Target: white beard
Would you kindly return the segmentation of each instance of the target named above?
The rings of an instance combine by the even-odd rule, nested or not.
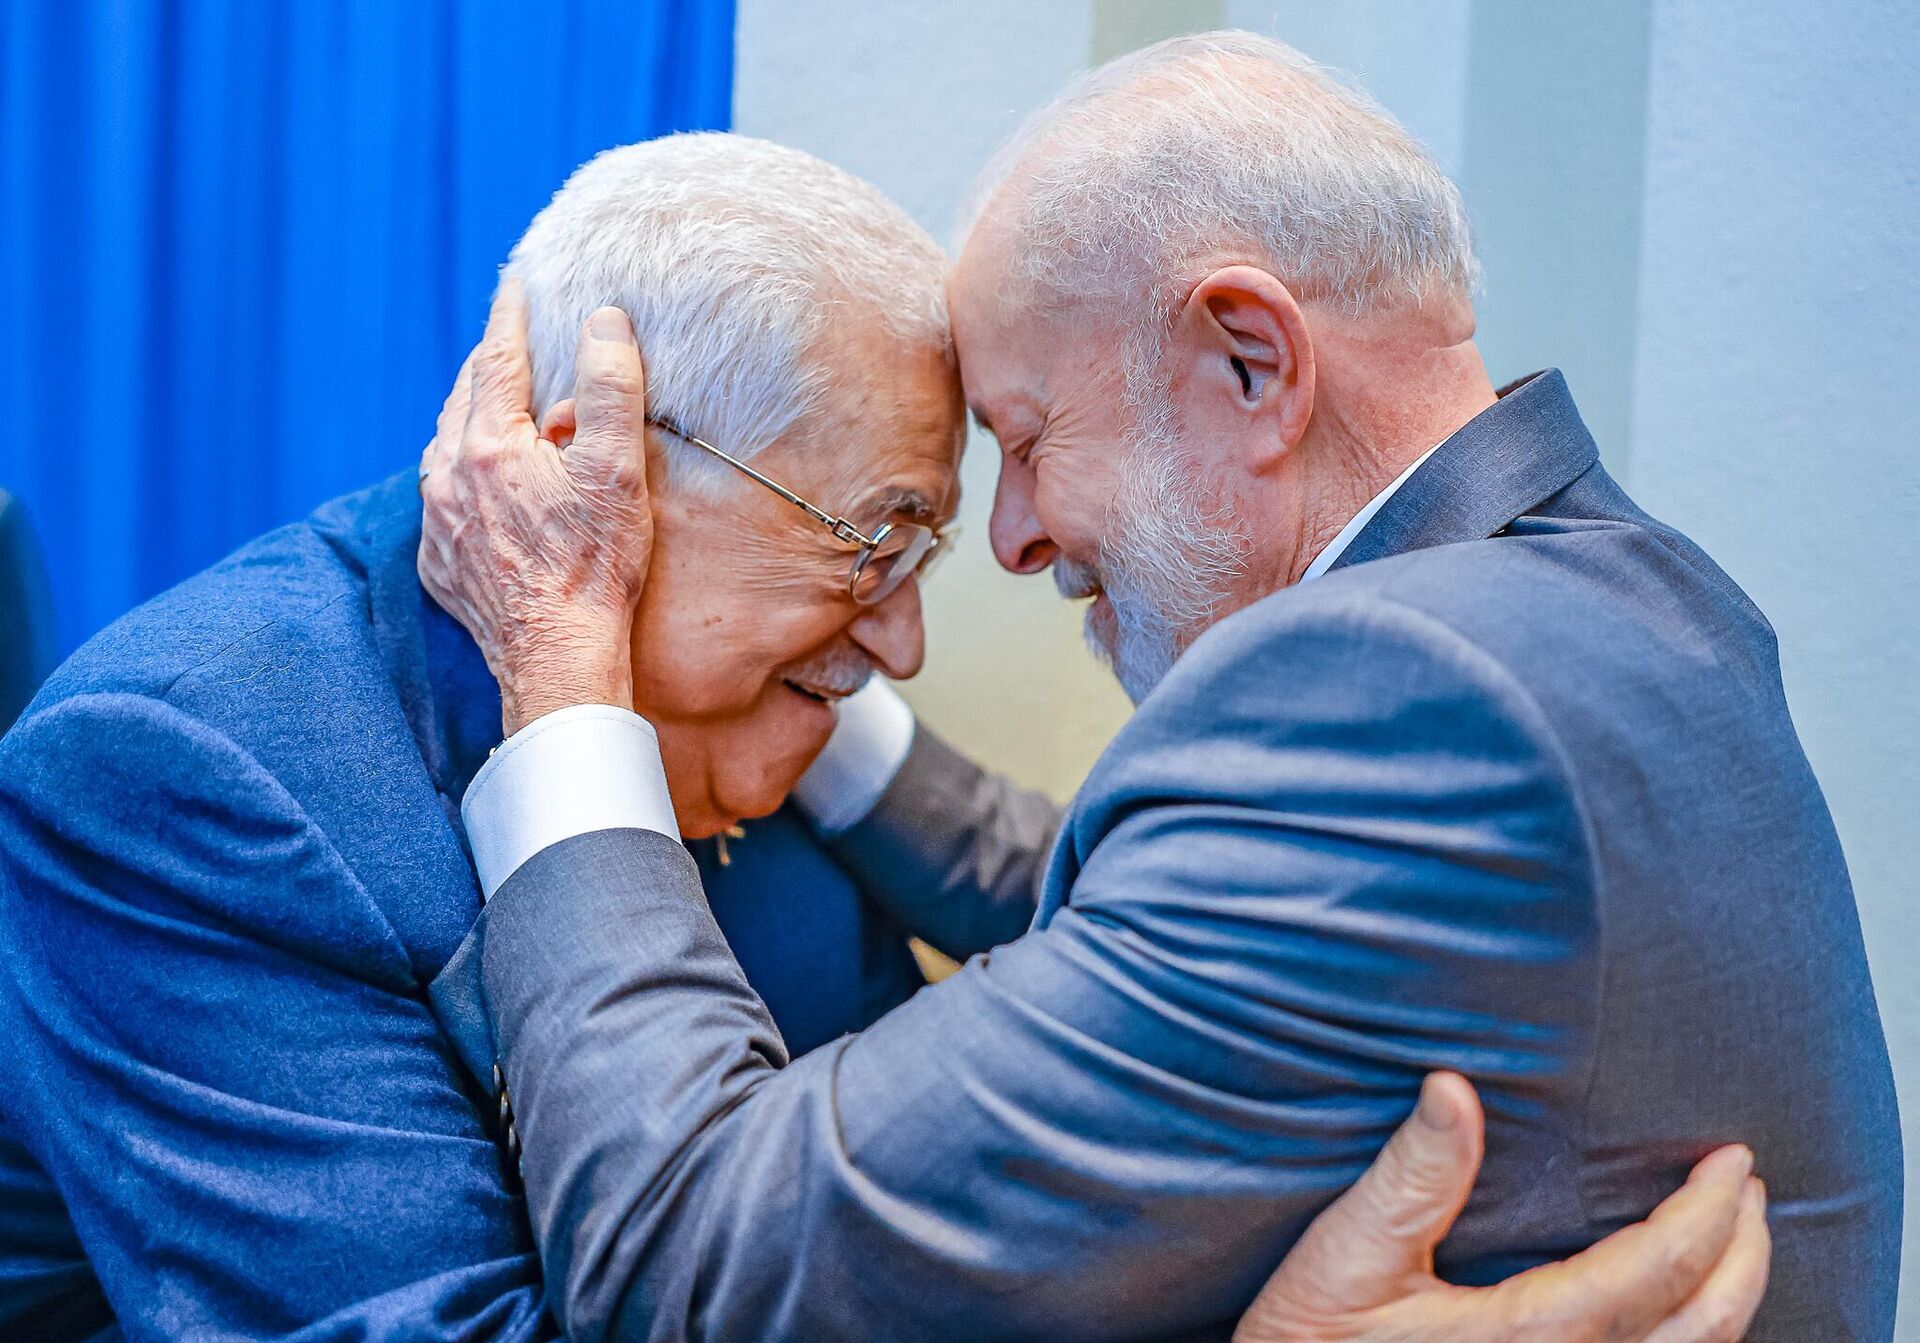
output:
[[[1112,504],[1094,565],[1059,557],[1054,562],[1055,585],[1065,597],[1084,597],[1103,591],[1108,609],[1090,608],[1084,628],[1089,648],[1108,665],[1133,703],[1139,704],[1164,678],[1182,653],[1213,623],[1232,581],[1244,574],[1251,541],[1231,507],[1207,495],[1190,456],[1165,428],[1145,430],[1130,445],[1122,484]]]

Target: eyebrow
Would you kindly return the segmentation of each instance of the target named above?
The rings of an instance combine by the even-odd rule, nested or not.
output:
[[[909,487],[890,487],[881,489],[862,502],[860,516],[890,519],[900,517],[917,523],[932,524],[938,520],[938,511],[922,491]]]

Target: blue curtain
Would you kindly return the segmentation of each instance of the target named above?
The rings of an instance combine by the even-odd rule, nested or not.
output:
[[[464,351],[478,337],[497,269],[518,234],[573,167],[600,149],[680,129],[726,128],[731,116],[733,0],[0,0],[0,408],[0,486],[23,499],[45,546],[62,651],[146,597],[213,561],[243,540],[415,460]]]

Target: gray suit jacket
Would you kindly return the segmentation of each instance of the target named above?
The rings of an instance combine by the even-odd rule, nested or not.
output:
[[[561,1322],[575,1338],[1102,1338],[1224,1333],[1307,1221],[1365,1167],[1434,1067],[1459,1069],[1479,1085],[1490,1117],[1485,1174],[1440,1260],[1443,1274],[1476,1283],[1569,1253],[1647,1212],[1712,1145],[1749,1141],[1771,1188],[1777,1261],[1756,1338],[1884,1341],[1892,1332],[1901,1159],[1890,1074],[1841,849],[1786,710],[1771,629],[1697,546],[1640,511],[1607,476],[1556,372],[1523,383],[1435,452],[1321,581],[1276,593],[1205,634],[1120,733],[1074,801],[1048,854],[1050,816],[925,737],[873,817],[835,844],[841,861],[910,928],[972,961],[868,1029],[791,1063],[706,911],[685,850],[647,831],[601,831],[549,848],[502,886],[456,965],[479,977],[518,1117],[529,1208]]]

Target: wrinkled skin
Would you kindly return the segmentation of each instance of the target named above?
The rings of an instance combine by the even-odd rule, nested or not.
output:
[[[654,537],[647,460],[643,444],[644,374],[626,315],[603,309],[590,320],[579,345],[578,429],[564,455],[540,437],[531,418],[523,307],[517,288],[506,284],[493,305],[486,337],[463,364],[420,465],[424,524],[418,570],[427,591],[475,637],[502,690],[505,727],[509,733],[552,709],[575,703],[633,704],[632,671],[624,650],[652,559]],[[459,582],[454,576],[485,564],[488,582]]]
[[[1282,279],[1231,248],[1184,263],[1195,277],[1173,305],[1151,360],[1129,354],[1138,327],[1133,312],[1096,292],[1029,294],[1016,282],[1027,247],[1017,188],[1009,184],[987,202],[946,282],[967,402],[1003,454],[989,532],[997,560],[1012,573],[1035,574],[1052,567],[1064,596],[1089,598],[1087,633],[1137,703],[1210,625],[1295,581],[1361,508],[1413,461],[1493,403],[1495,396],[1474,342],[1475,316],[1465,296],[1441,295],[1354,314],[1334,300],[1298,300]],[[1184,507],[1136,488],[1144,464],[1172,462]]]
[[[608,337],[582,332],[576,393],[533,422],[523,299],[511,280],[502,285],[484,341],[461,371],[422,463],[425,522],[420,570],[426,589],[473,633],[502,687],[506,732],[566,703],[599,702],[637,708],[657,730],[676,815],[685,836],[699,838],[776,809],[825,743],[836,719],[831,701],[854,691],[872,670],[901,680],[917,673],[925,650],[918,583],[908,581],[874,607],[854,604],[845,582],[857,550],[778,495],[741,477],[712,498],[666,485],[666,434],[645,426],[645,371],[624,313],[603,308]],[[871,535],[885,521],[945,525],[955,511],[963,420],[956,372],[944,351],[904,351],[882,329],[847,317],[815,353],[836,372],[823,403],[753,459],[756,468]],[[576,557],[565,570],[544,574],[533,557],[544,548]],[[501,565],[488,583],[461,582],[491,560]]]
[[[474,634],[501,684],[507,731],[571,703],[643,703],[633,672],[650,662],[643,592],[663,562],[645,455],[644,373],[623,317],[603,308],[583,336],[570,432],[543,436],[531,418],[517,296],[498,299],[487,342],[464,371],[423,459],[425,520],[419,571],[429,591]],[[1648,1218],[1579,1255],[1482,1289],[1443,1284],[1433,1273],[1433,1252],[1466,1201],[1483,1153],[1483,1116],[1470,1086],[1455,1074],[1429,1078],[1420,1105],[1360,1181],[1309,1226],[1240,1323],[1237,1343],[1729,1343],[1742,1337],[1763,1295],[1770,1258],[1764,1192],[1746,1148],[1727,1147],[1702,1160],[1683,1187]],[[596,328],[623,338],[593,340]]]

